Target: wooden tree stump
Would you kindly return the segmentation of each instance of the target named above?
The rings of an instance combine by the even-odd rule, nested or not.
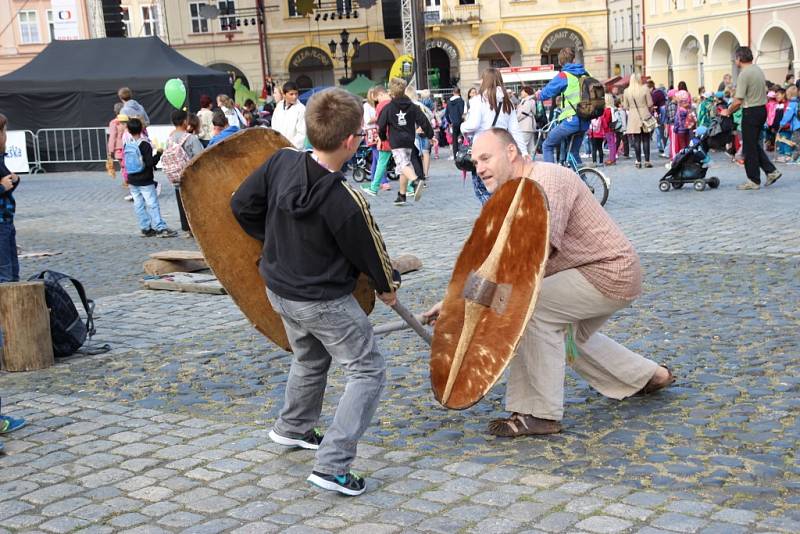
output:
[[[49,314],[45,299],[44,282],[0,283],[0,327],[3,333],[2,369],[8,371],[27,371],[47,368],[53,365],[54,360],[49,318]]]

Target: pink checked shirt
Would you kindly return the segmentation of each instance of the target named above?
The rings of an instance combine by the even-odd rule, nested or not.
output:
[[[562,271],[575,268],[599,291],[608,298],[629,301],[641,295],[642,273],[639,258],[633,246],[613,220],[594,198],[588,188],[574,172],[562,166],[536,162],[530,177],[541,185],[547,197],[550,209],[550,255],[545,268],[545,277]]]

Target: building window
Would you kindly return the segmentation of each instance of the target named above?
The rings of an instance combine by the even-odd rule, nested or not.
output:
[[[635,25],[636,31],[636,41],[642,40],[641,39],[641,35],[642,31],[641,30],[640,19],[640,15],[637,11],[636,16],[636,27]]]
[[[234,0],[219,0],[218,5],[220,14],[219,21],[221,31],[234,31],[237,29],[236,18],[236,9]]]
[[[122,20],[126,30],[126,36],[131,37],[133,36],[132,28],[131,24],[129,7],[125,6],[121,6]]]
[[[651,0],[651,15],[656,15],[657,13],[657,0]]]
[[[200,15],[200,6],[205,5],[201,2],[190,2],[189,7],[192,33],[208,33],[208,20]]]
[[[145,36],[161,36],[160,25],[161,25],[160,18],[160,11],[158,5],[150,5],[148,6],[141,6],[141,10],[143,23],[142,32]]]
[[[18,13],[19,21],[20,35],[22,44],[32,44],[41,43],[41,40],[38,23],[38,15],[36,10],[25,10]]]
[[[473,0],[459,0],[459,5],[475,5],[477,1]]]
[[[425,10],[428,11],[439,11],[441,3],[441,0],[425,0]]]
[[[53,10],[47,10],[46,12],[48,28],[49,42],[55,41],[55,33],[54,14]]]

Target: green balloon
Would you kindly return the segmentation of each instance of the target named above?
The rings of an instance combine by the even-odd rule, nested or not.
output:
[[[165,97],[174,108],[179,109],[183,106],[186,99],[186,89],[182,80],[178,78],[174,78],[167,81],[164,88]]]

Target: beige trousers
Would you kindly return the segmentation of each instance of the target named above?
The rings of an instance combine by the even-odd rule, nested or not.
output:
[[[533,315],[520,341],[516,355],[510,363],[505,405],[508,411],[529,414],[544,419],[561,420],[563,416],[565,369],[566,364],[565,339],[568,325],[572,324],[579,355],[571,365],[594,388],[607,397],[621,400],[640,390],[656,372],[658,364],[631,351],[607,337],[597,332],[613,313],[629,305],[630,301],[614,300],[603,295],[574,268],[544,278]]]

